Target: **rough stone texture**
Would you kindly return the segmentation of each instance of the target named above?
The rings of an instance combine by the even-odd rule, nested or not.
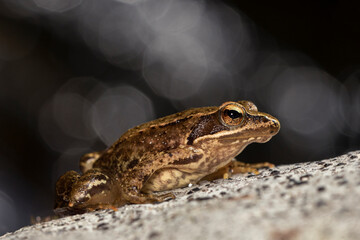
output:
[[[177,199],[159,204],[129,205],[120,208],[115,212],[111,210],[101,211],[67,217],[56,220],[22,228],[15,232],[4,235],[0,239],[102,239],[212,239],[360,239],[360,151],[356,151],[331,159],[321,161],[279,166],[274,169],[263,170],[259,175],[237,175],[228,180],[219,180],[212,182],[205,182],[175,191]]]

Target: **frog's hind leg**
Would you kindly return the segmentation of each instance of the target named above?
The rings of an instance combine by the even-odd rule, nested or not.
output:
[[[234,160],[230,162],[230,163],[219,169],[213,173],[206,176],[201,179],[202,180],[207,180],[209,181],[224,178],[222,179],[227,179],[233,175],[235,174],[242,173],[250,173],[259,174],[258,169],[267,167],[268,168],[274,168],[274,164],[268,163],[269,162],[257,163],[246,163],[238,161],[234,159]]]
[[[99,152],[96,152],[88,153],[82,156],[79,163],[81,172],[84,173],[93,168],[94,163],[98,160],[103,153],[103,151]]]
[[[119,198],[119,191],[118,186],[115,181],[111,176],[111,174],[97,168],[89,170],[81,176],[74,171],[66,172],[58,181],[56,185],[56,203],[55,208],[67,207],[71,211],[75,211],[79,210],[84,211],[89,211],[99,209],[116,209],[114,208],[125,204],[126,202]]]

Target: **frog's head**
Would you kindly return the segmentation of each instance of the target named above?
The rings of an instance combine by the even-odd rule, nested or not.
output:
[[[241,101],[237,102],[227,102],[223,104],[219,107],[218,116],[219,120],[223,126],[229,127],[227,128],[229,129],[218,136],[225,139],[234,138],[240,139],[244,141],[264,143],[270,140],[272,136],[276,135],[280,129],[280,122],[274,117],[267,113],[259,112],[255,104],[249,101]]]
[[[263,143],[268,141],[280,131],[280,122],[274,117],[266,113],[259,112],[255,104],[249,101],[239,101],[237,102],[224,102],[214,113],[204,116],[190,134],[188,138],[188,144],[203,144],[210,145],[217,148],[236,146],[238,154],[244,147],[253,142]]]

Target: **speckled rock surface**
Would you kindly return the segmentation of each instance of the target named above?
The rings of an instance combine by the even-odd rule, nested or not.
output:
[[[119,208],[116,212],[108,210],[67,217],[52,221],[22,228],[15,232],[3,235],[0,239],[102,239],[212,239],[360,239],[360,151],[356,151],[331,159],[308,163],[280,166],[274,169],[263,170],[259,175],[237,175],[228,180],[219,180],[212,182],[205,181],[191,187],[175,190],[178,199],[159,204],[130,205]]]

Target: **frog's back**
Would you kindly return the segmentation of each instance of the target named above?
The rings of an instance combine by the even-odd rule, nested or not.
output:
[[[124,140],[133,136],[139,133],[146,131],[150,129],[159,128],[165,128],[169,126],[175,125],[182,121],[184,121],[188,119],[190,119],[199,115],[209,114],[218,110],[218,107],[204,107],[200,108],[194,108],[186,110],[170,115],[148,122],[142,124],[130,129],[123,134],[118,141]]]
[[[164,117],[142,124],[127,131],[110,147],[103,154],[95,163],[93,167],[108,168],[113,169],[119,172],[128,170],[129,166],[134,166],[140,163],[146,157],[160,153],[165,153],[170,150],[186,144],[187,140],[187,136],[194,124],[198,123],[198,116],[206,114],[210,114],[217,111],[218,107],[204,107],[191,109]]]

